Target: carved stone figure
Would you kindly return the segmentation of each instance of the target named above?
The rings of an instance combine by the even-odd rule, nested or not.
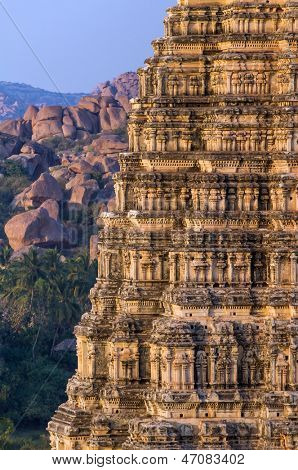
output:
[[[99,234],[99,277],[91,293],[92,311],[84,315],[75,331],[77,338],[78,370],[67,387],[68,401],[59,407],[48,427],[54,449],[298,449],[298,336],[297,157],[297,115],[295,104],[297,89],[297,3],[280,1],[256,2],[181,0],[168,11],[164,37],[153,42],[154,56],[139,73],[142,84],[139,98],[133,101],[129,125],[130,151],[119,156],[120,171],[115,177],[117,204],[116,211],[102,214],[103,228]]]

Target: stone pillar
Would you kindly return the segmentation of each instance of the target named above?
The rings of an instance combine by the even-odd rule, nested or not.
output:
[[[297,283],[297,262],[298,256],[294,253],[290,255],[291,265],[291,283],[292,285],[296,285]]]
[[[185,283],[188,283],[190,280],[190,264],[191,256],[189,254],[185,253],[184,258],[185,263],[184,274],[184,279]]]
[[[177,280],[177,254],[175,254],[171,253],[170,256],[170,283],[175,283]]]
[[[234,281],[234,265],[236,258],[235,254],[231,253],[228,256],[228,281],[230,285],[233,285]]]
[[[135,127],[134,130],[134,152],[136,152],[140,151],[140,141],[141,129],[139,127]]]
[[[199,199],[199,190],[197,189],[192,189],[191,192],[192,196],[193,206],[194,211],[196,211],[200,210]]]
[[[135,250],[132,254],[132,269],[131,276],[134,281],[138,281],[139,277],[138,272],[139,256],[137,252]]]
[[[233,347],[232,349],[231,362],[231,385],[237,386],[238,382],[238,362],[237,364],[238,356],[238,352],[237,347]]]
[[[209,358],[210,363],[209,370],[209,376],[208,381],[210,385],[210,386],[214,386],[216,383],[216,377],[215,364],[216,356],[214,352],[213,348],[211,348]]]
[[[157,131],[155,129],[151,129],[150,132],[150,151],[154,151],[153,152],[157,150],[156,142],[157,140]]]
[[[148,190],[145,189],[141,190],[141,205],[142,211],[146,211],[147,209],[147,191]]]

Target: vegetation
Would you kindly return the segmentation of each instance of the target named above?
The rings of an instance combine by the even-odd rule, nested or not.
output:
[[[18,163],[6,161],[2,161],[0,164],[0,174],[4,175],[1,177],[0,192],[0,238],[5,237],[4,230],[4,225],[11,216],[12,216],[13,212],[10,206],[11,202],[13,201],[14,197],[31,184],[31,182],[20,165]]]
[[[90,263],[87,255],[83,253],[75,258],[65,259],[55,250],[48,250],[40,256],[34,249],[22,258],[8,263],[7,249],[2,248],[0,255],[2,267],[0,274],[0,449],[47,449],[47,439],[44,430],[52,414],[59,404],[65,400],[64,390],[68,379],[74,371],[76,360],[74,352],[68,351],[61,353],[55,352],[55,346],[65,339],[70,338],[70,333],[84,311],[89,308],[88,293],[95,282],[96,274],[96,262]]]
[[[66,138],[62,136],[53,136],[43,141],[43,145],[44,145],[51,149],[56,153],[67,151],[71,150],[72,154],[78,155],[82,153],[84,149],[84,147],[90,145],[96,136],[91,136],[87,138],[74,140]]]

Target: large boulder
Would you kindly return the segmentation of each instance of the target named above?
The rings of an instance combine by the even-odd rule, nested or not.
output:
[[[48,171],[49,167],[56,165],[60,162],[59,158],[56,156],[52,150],[35,142],[31,141],[32,142],[26,142],[22,147],[18,155],[13,155],[7,159],[16,162],[20,164],[25,171],[31,178],[36,179],[43,173]]]
[[[62,120],[63,108],[60,106],[43,106],[39,111],[36,116],[36,121],[44,121],[51,120],[60,121]]]
[[[62,201],[63,197],[63,192],[60,186],[54,177],[48,173],[43,173],[31,186],[27,188],[21,193],[15,197],[11,207],[18,207],[20,206],[26,208],[38,207],[48,199],[52,199],[56,201]]]
[[[94,171],[94,169],[92,165],[86,161],[81,159],[72,163],[69,167],[69,170],[77,174],[92,174]]]
[[[73,125],[71,125],[63,124],[62,129],[63,135],[66,139],[70,139],[74,140],[76,138],[77,134],[77,130],[75,126]]]
[[[121,93],[124,94],[130,99],[134,98],[138,96],[139,88],[139,78],[137,73],[135,72],[127,72],[120,75],[115,79],[114,78],[113,84],[117,91],[117,93]]]
[[[13,155],[7,159],[11,161],[18,163],[22,167],[29,177],[33,178],[37,177],[42,173],[48,170],[48,166],[46,160],[42,158],[39,154],[21,154],[17,155]]]
[[[69,172],[67,167],[60,167],[56,168],[54,167],[50,169],[51,174],[55,180],[61,184],[62,185],[64,185],[69,178],[70,176]]]
[[[127,115],[125,111],[122,107],[118,106],[110,106],[106,108],[102,108],[100,112],[100,122],[102,130],[107,131],[114,131],[124,127],[126,124],[127,119]]]
[[[127,115],[125,111],[122,107],[108,107],[107,110],[109,117],[112,131],[113,130],[117,130],[124,127],[126,125],[127,119]]]
[[[59,220],[59,216],[60,210],[59,205],[56,200],[51,199],[49,199],[43,203],[41,207],[42,207],[47,210],[48,213],[51,218],[57,221]]]
[[[86,161],[88,161],[93,167],[95,171],[100,172],[103,174],[108,174],[112,175],[119,171],[120,167],[119,168],[118,158],[115,156],[111,155],[107,156],[103,155],[95,155],[89,152],[86,156]]]
[[[54,166],[60,163],[60,161],[59,157],[55,154],[53,150],[46,146],[45,146],[33,141],[28,141],[23,145],[21,149],[21,153],[26,154],[34,154],[36,153],[43,157],[46,161],[49,167]]]
[[[31,122],[26,122],[22,119],[17,119],[19,120],[7,120],[0,123],[0,132],[4,133],[18,137],[23,140],[30,139],[32,135],[32,131]]]
[[[101,136],[93,140],[92,144],[93,152],[97,154],[112,154],[127,151],[128,147],[128,143],[123,141],[118,135],[114,134],[102,134]]]
[[[3,160],[11,156],[11,155],[19,153],[21,149],[24,142],[19,138],[17,137],[6,134],[0,132],[0,160]]]
[[[129,72],[122,74],[113,80],[99,84],[97,86],[93,93],[95,95],[99,95],[111,93],[115,96],[120,93],[127,96],[129,99],[137,97],[139,89],[139,78],[137,73],[133,72]]]
[[[33,140],[39,141],[48,138],[55,136],[63,136],[62,126],[62,122],[57,120],[42,120],[36,122],[33,128],[33,137],[32,135]]]
[[[20,250],[27,246],[37,246],[50,248],[55,247],[60,247],[64,244],[68,245],[69,241],[68,235],[62,224],[50,215],[54,215],[51,208],[46,205],[42,205],[40,208],[23,213],[15,216],[7,222],[4,229],[10,245],[15,250]]]
[[[119,93],[116,96],[117,101],[119,102],[124,109],[126,113],[129,113],[131,111],[131,107],[130,100],[127,95]]]
[[[84,205],[88,205],[91,201],[95,197],[99,190],[99,187],[97,181],[92,179],[78,186],[73,187],[71,194],[70,203],[74,203]]]
[[[23,120],[26,121],[32,121],[32,122],[36,120],[37,115],[39,111],[39,108],[35,106],[31,105],[30,105],[25,112],[24,117],[23,115]]]
[[[97,98],[90,96],[85,96],[87,97],[83,97],[78,104],[78,107],[82,109],[85,109],[89,111],[94,114],[98,114],[100,110],[100,106]]]
[[[64,110],[63,117],[63,125],[70,126],[74,126],[74,122],[72,118],[68,109],[67,108]]]
[[[78,174],[72,178],[66,183],[65,188],[66,190],[70,190],[74,188],[76,186],[84,185],[85,182],[91,179],[91,176],[87,174]]]
[[[99,123],[98,116],[94,114],[86,109],[82,109],[77,107],[69,107],[68,109],[71,117],[74,123],[74,126],[79,130],[85,131],[93,134],[98,133],[99,129]]]

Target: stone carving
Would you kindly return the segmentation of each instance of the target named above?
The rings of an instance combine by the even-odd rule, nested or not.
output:
[[[60,407],[49,424],[52,448],[60,449],[298,449],[298,389],[297,258],[297,141],[295,99],[297,88],[297,37],[295,31],[296,3],[210,2],[207,7],[201,0],[178,0],[178,6],[169,9],[165,25],[165,37],[153,42],[154,56],[140,72],[140,95],[132,103],[129,125],[130,151],[119,156],[120,171],[115,177],[117,204],[116,211],[102,214],[104,229],[99,232],[99,274],[97,283],[91,292],[92,311],[84,316],[76,330],[78,342],[78,371],[68,384],[68,402]]]

